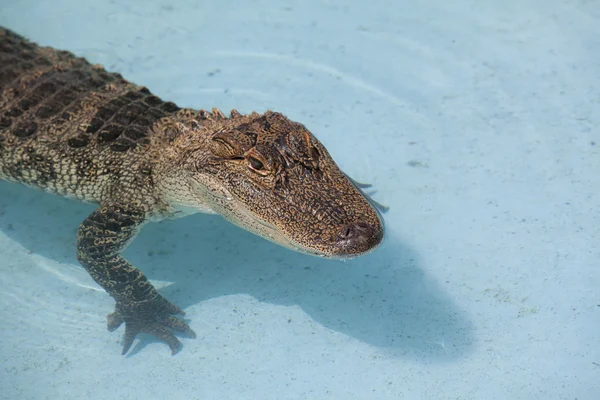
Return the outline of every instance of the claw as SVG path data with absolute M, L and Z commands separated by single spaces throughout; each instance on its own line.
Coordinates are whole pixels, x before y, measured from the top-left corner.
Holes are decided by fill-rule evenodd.
M 372 186 L 371 184 L 358 182 L 346 174 L 346 176 L 363 195 L 370 203 L 382 213 L 386 213 L 390 207 L 378 202 L 372 198 L 369 194 L 365 193 L 363 189 L 371 188 Z
M 356 186 L 361 189 L 369 188 L 372 187 L 372 184 L 367 183 L 359 182 L 355 180 L 346 174 L 346 177 Z
M 172 314 L 186 314 L 178 307 L 161 296 L 149 301 L 134 303 L 124 303 L 118 302 L 115 312 L 107 316 L 108 326 L 109 331 L 114 331 L 125 321 L 125 332 L 123 340 L 123 346 L 122 355 L 125 355 L 130 349 L 136 336 L 141 332 L 148 333 L 167 343 L 171 350 L 172 355 L 175 355 L 181 347 L 181 343 L 175 336 L 172 331 L 184 333 L 187 337 L 196 338 L 195 332 L 182 320 L 173 316 Z

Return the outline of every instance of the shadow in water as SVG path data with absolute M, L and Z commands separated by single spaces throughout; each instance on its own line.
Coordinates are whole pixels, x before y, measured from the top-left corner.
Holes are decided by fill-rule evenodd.
M 186 218 L 147 225 L 125 254 L 129 260 L 142 269 L 150 279 L 173 283 L 160 292 L 184 309 L 208 299 L 227 295 L 248 294 L 261 301 L 282 305 L 298 305 L 315 321 L 326 327 L 383 349 L 391 355 L 427 361 L 450 361 L 470 353 L 474 342 L 472 327 L 467 317 L 437 283 L 420 268 L 418 258 L 412 251 L 393 237 L 388 236 L 383 246 L 373 253 L 347 262 L 332 261 L 295 253 L 259 238 L 234 226 L 217 216 L 195 215 Z M 49 195 L 17 185 L 0 181 L 0 230 L 29 250 L 57 261 L 77 264 L 75 253 L 75 232 L 80 222 L 93 210 L 93 206 Z

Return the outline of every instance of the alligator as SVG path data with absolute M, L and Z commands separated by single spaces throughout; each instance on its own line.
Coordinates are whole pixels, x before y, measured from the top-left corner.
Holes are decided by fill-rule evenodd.
M 326 149 L 305 126 L 273 111 L 243 114 L 233 109 L 228 116 L 214 107 L 211 111 L 181 108 L 171 101 L 164 101 L 149 90 L 67 51 L 42 46 L 0 26 L 0 178 L 98 206 L 80 225 L 77 232 L 77 259 L 91 276 L 116 302 L 114 311 L 107 316 L 108 331 L 113 331 L 125 323 L 122 354 L 127 354 L 138 332 L 148 333 L 167 343 L 173 355 L 179 351 L 181 344 L 176 334 L 194 338 L 196 334 L 181 317 L 183 310 L 158 293 L 143 273 L 120 255 L 145 223 L 197 213 L 218 214 L 242 228 L 292 250 L 326 258 L 353 258 L 372 251 L 382 242 L 384 235 L 383 221 L 375 203 L 336 164 Z

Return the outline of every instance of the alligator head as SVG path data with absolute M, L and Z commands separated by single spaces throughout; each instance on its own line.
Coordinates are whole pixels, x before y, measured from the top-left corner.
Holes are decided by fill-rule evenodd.
M 338 167 L 322 144 L 301 124 L 291 121 L 281 114 L 269 111 L 263 114 L 242 115 L 233 109 L 229 118 L 214 108 L 212 112 L 200 111 L 191 127 L 179 142 L 188 177 L 202 201 L 215 211 L 237 225 L 276 243 L 297 251 L 329 258 L 351 258 L 371 251 L 381 243 L 384 233 L 381 216 L 369 201 Z

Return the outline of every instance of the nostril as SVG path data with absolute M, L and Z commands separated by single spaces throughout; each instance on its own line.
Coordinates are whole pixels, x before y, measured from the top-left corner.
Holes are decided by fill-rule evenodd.
M 348 255 L 355 254 L 359 254 L 375 247 L 383 240 L 383 231 L 382 227 L 378 225 L 376 226 L 362 222 L 357 222 L 345 225 L 339 228 L 336 239 L 334 239 L 337 243 L 339 253 Z
M 339 235 L 340 238 L 346 240 L 351 238 L 355 236 L 355 232 L 354 225 L 347 225 L 340 230 Z
M 369 225 L 362 223 L 353 223 L 345 226 L 341 228 L 338 234 L 339 238 L 343 240 L 351 240 L 349 239 L 359 240 L 360 238 L 368 235 L 371 229 Z

